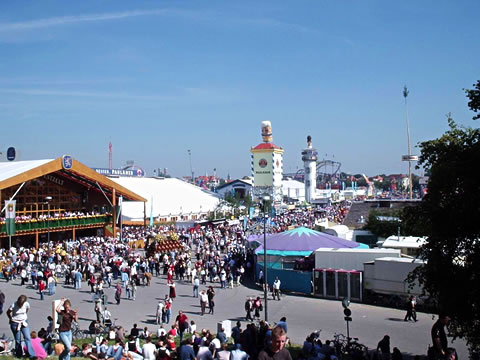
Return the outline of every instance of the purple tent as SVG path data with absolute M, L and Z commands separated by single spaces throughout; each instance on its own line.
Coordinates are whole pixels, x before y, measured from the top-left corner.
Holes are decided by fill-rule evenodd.
M 363 248 L 367 247 L 366 245 L 336 237 L 331 235 L 303 227 L 300 227 L 295 229 L 276 234 L 273 234 L 267 237 L 267 255 L 294 256 L 308 256 L 314 251 L 320 248 Z M 263 254 L 263 244 L 255 250 L 256 254 L 260 253 Z

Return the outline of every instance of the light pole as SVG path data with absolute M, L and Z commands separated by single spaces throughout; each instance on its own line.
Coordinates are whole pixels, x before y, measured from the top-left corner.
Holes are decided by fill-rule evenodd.
M 191 171 L 192 183 L 195 184 L 193 168 L 192 168 L 191 151 L 189 148 L 187 151 L 189 156 L 190 170 Z
M 264 237 L 264 293 L 265 313 L 264 311 L 265 322 L 268 322 L 268 287 L 267 266 L 267 254 L 266 231 L 266 220 L 267 218 L 266 213 L 267 215 L 266 203 L 270 200 L 270 196 L 264 196 L 262 199 L 263 203 L 264 221 L 263 233 Z
M 410 129 L 408 115 L 408 109 L 407 98 L 409 94 L 409 92 L 406 85 L 405 85 L 403 90 L 403 94 L 405 101 L 405 105 L 406 121 L 407 129 L 408 151 L 408 156 L 409 182 L 409 188 L 408 190 L 409 194 L 409 198 L 411 201 L 413 197 L 413 193 L 412 174 L 411 166 L 412 158 L 411 150 L 410 133 Z
M 50 240 L 50 206 L 50 202 L 52 199 L 52 197 L 51 196 L 47 196 L 46 198 L 45 196 L 45 200 L 47 204 L 47 209 L 48 213 L 47 222 L 47 241 L 49 244 Z

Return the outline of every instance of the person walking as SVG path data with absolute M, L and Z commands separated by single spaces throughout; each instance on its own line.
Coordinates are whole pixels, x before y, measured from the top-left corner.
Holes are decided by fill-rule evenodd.
M 38 287 L 40 298 L 40 300 L 44 300 L 44 292 L 46 287 L 45 282 L 43 279 L 40 279 L 38 282 Z
M 5 301 L 5 295 L 0 289 L 0 315 L 3 314 L 3 308 Z
M 166 295 L 165 298 L 164 303 L 165 301 L 164 311 L 163 316 L 164 314 L 163 323 L 168 324 L 169 324 L 171 315 L 172 300 L 170 299 L 168 295 Z
M 27 295 L 20 295 L 16 301 L 9 308 L 6 313 L 9 320 L 10 326 L 13 336 L 15 340 L 15 356 L 19 358 L 23 356 L 23 352 L 21 342 L 22 334 L 26 345 L 27 345 L 28 354 L 32 357 L 34 357 L 35 353 L 32 347 L 31 341 L 30 328 L 28 322 L 28 318 L 27 314 L 30 308 L 30 305 L 27 301 Z
M 59 360 L 70 360 L 70 351 L 72 347 L 72 332 L 71 330 L 73 321 L 78 322 L 78 314 L 77 310 L 71 310 L 71 303 L 69 299 L 62 298 L 61 303 L 57 306 L 56 311 L 61 317 L 61 322 L 59 328 L 59 335 L 60 339 L 64 346 L 64 350 L 62 352 L 59 356 Z
M 273 290 L 273 299 L 275 300 L 276 296 L 279 302 L 280 300 L 280 289 L 281 281 L 280 281 L 277 276 L 272 286 Z
M 260 312 L 263 311 L 263 305 L 261 301 L 260 297 L 257 297 L 257 298 L 254 303 L 254 318 L 259 319 L 260 319 Z
M 97 322 L 101 322 L 102 318 L 102 302 L 100 298 L 98 298 L 95 302 L 94 309 L 96 316 Z
M 184 333 L 188 328 L 188 318 L 186 314 L 185 314 L 181 311 L 179 311 L 177 318 L 176 316 L 175 324 L 178 329 L 180 338 L 180 343 L 183 342 Z
M 205 290 L 204 290 L 200 293 L 200 297 L 201 315 L 203 316 L 205 312 L 206 307 L 208 300 L 208 295 L 207 295 Z
M 75 280 L 75 289 L 81 289 L 82 275 L 82 274 L 80 270 L 81 269 L 77 269 L 74 276 Z
M 431 336 L 433 345 L 434 355 L 435 359 L 445 359 L 447 354 L 448 344 L 447 338 L 445 330 L 445 326 L 447 326 L 450 320 L 449 316 L 441 312 L 438 319 L 432 327 L 431 332 Z
M 212 286 L 209 286 L 208 290 L 207 291 L 208 300 L 209 310 L 209 314 L 214 314 L 214 310 L 215 302 L 214 300 L 215 292 Z
M 176 287 L 174 282 L 172 280 L 172 282 L 168 284 L 169 288 L 169 296 L 172 301 L 176 298 Z
M 252 315 L 253 305 L 253 300 L 251 297 L 247 299 L 244 306 L 245 307 L 246 315 L 246 320 L 249 321 L 247 320 L 253 321 Z
M 162 301 L 159 301 L 157 305 L 156 314 L 156 324 L 159 325 L 162 323 L 163 323 L 163 314 L 165 305 L 164 304 Z
M 411 320 L 412 318 L 415 322 L 417 321 L 416 317 L 416 313 L 415 309 L 416 301 L 414 296 L 410 296 L 408 301 L 407 302 L 407 312 L 404 319 L 405 322 Z
M 119 282 L 118 284 L 117 282 L 115 294 L 115 298 L 117 305 L 119 305 L 121 300 L 122 290 L 122 288 Z
M 195 276 L 193 283 L 193 297 L 198 298 L 199 294 L 198 288 L 199 290 L 200 281 L 197 276 L 196 278 Z

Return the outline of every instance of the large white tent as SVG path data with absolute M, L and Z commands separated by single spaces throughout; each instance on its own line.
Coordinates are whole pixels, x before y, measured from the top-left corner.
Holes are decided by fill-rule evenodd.
M 282 182 L 282 188 L 283 196 L 287 196 L 289 199 L 293 199 L 297 200 L 301 202 L 305 201 L 305 187 L 304 183 L 296 180 L 290 179 L 284 179 Z
M 155 219 L 159 218 L 166 221 L 177 220 L 189 220 L 197 218 L 200 214 L 206 214 L 215 210 L 219 204 L 220 200 L 216 194 L 176 178 L 138 177 L 121 177 L 115 178 L 111 177 L 112 180 L 147 199 L 146 206 L 146 217 L 149 218 L 151 213 Z M 142 202 L 129 202 L 123 204 L 123 219 L 133 221 L 143 221 L 144 213 L 144 206 Z

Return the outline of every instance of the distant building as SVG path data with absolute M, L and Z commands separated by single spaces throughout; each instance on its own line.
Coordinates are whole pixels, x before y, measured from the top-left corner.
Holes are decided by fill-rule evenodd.
M 242 179 L 238 179 L 224 184 L 216 188 L 216 192 L 221 198 L 225 198 L 225 194 L 230 194 L 235 197 L 242 199 L 249 197 L 251 193 L 253 185 L 251 178 L 247 177 Z

